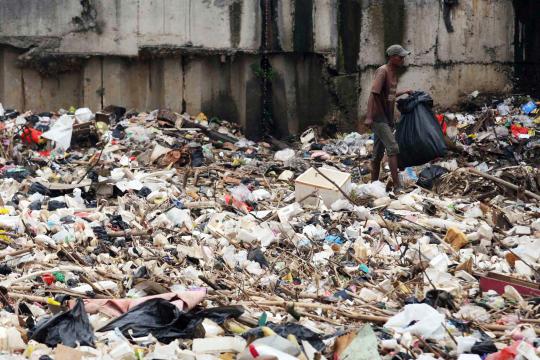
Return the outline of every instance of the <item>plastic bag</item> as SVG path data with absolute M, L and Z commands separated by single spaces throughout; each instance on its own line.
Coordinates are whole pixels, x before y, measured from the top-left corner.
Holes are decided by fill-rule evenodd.
M 415 172 L 413 168 L 409 167 L 408 166 L 405 170 L 399 173 L 400 180 L 401 184 L 406 187 L 410 187 L 414 185 L 418 179 L 418 177 Z
M 401 333 L 410 332 L 411 334 L 421 336 L 427 339 L 441 340 L 447 335 L 445 330 L 442 325 L 445 321 L 445 316 L 426 304 L 411 304 L 405 306 L 403 311 L 390 318 L 384 325 L 384 327 L 395 330 L 396 332 Z
M 60 148 L 66 150 L 70 147 L 72 135 L 74 119 L 70 116 L 66 115 L 62 115 L 54 124 L 49 131 L 46 132 L 41 135 L 42 137 L 56 142 L 56 148 Z
M 190 339 L 194 337 L 196 328 L 207 318 L 221 325 L 227 318 L 236 318 L 243 314 L 244 310 L 242 306 L 231 306 L 211 308 L 192 312 L 181 312 L 177 306 L 166 300 L 162 299 L 151 299 L 134 307 L 128 312 L 113 320 L 103 327 L 98 330 L 98 332 L 104 332 L 113 330 L 118 327 L 126 337 L 141 337 L 146 336 L 150 333 L 160 341 L 167 344 L 179 338 L 183 338 Z
M 274 160 L 285 162 L 292 159 L 295 155 L 295 151 L 292 149 L 283 149 L 285 150 L 281 150 L 275 153 L 274 158 Z
M 60 313 L 52 317 L 44 320 L 37 324 L 35 329 L 30 334 L 31 339 L 45 344 L 50 347 L 56 347 L 59 343 L 66 346 L 75 347 L 79 344 L 83 346 L 94 346 L 94 332 L 90 323 L 82 300 L 78 299 L 73 309 Z
M 447 169 L 441 166 L 436 165 L 432 165 L 425 168 L 420 172 L 417 183 L 420 186 L 427 189 L 431 189 L 433 186 L 436 179 L 443 175 L 449 171 Z
M 90 121 L 93 117 L 93 115 L 92 111 L 88 108 L 80 108 L 76 110 L 74 114 L 76 119 L 80 122 L 83 123 Z
M 370 183 L 364 184 L 354 185 L 352 190 L 358 194 L 363 197 L 371 197 L 376 199 L 384 197 L 387 195 L 386 188 L 385 184 L 380 181 L 375 181 Z
M 456 309 L 453 296 L 446 291 L 442 290 L 437 290 L 433 289 L 428 291 L 423 302 L 424 303 L 429 305 L 433 307 L 443 307 L 455 311 Z
M 251 191 L 246 185 L 242 184 L 239 185 L 231 189 L 231 195 L 236 199 L 239 201 L 244 202 L 252 202 L 254 201 L 254 197 Z
M 398 143 L 400 151 L 398 158 L 400 169 L 410 166 L 422 165 L 436 158 L 445 156 L 447 149 L 441 127 L 431 109 L 433 105 L 433 100 L 426 92 L 416 92 L 406 98 L 398 100 L 398 108 L 402 115 L 396 131 L 396 139 Z

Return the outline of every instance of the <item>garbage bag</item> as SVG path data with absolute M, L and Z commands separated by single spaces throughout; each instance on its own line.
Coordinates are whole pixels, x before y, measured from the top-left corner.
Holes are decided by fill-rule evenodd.
M 58 314 L 50 318 L 45 319 L 39 322 L 33 330 L 29 333 L 31 339 L 44 344 L 50 347 L 55 347 L 59 344 L 71 347 L 75 347 L 79 344 L 83 346 L 94 346 L 94 331 L 89 321 L 88 316 L 85 310 L 83 300 L 77 299 L 76 305 L 70 310 Z
M 432 165 L 423 169 L 420 173 L 417 181 L 417 185 L 430 190 L 433 186 L 436 179 L 448 172 L 446 168 L 436 165 Z
M 401 113 L 401 118 L 396 130 L 396 139 L 398 143 L 400 151 L 398 163 L 401 170 L 406 167 L 421 165 L 446 154 L 447 149 L 441 127 L 431 109 L 433 105 L 433 99 L 425 92 L 418 91 L 404 99 L 398 99 L 398 108 Z
M 113 320 L 97 331 L 104 332 L 113 330 L 118 327 L 125 336 L 132 337 L 142 337 L 151 334 L 161 342 L 168 344 L 178 338 L 191 339 L 195 336 L 195 330 L 202 323 L 204 319 L 209 319 L 219 324 L 230 318 L 236 318 L 243 314 L 244 310 L 242 306 L 230 306 L 210 308 L 198 311 L 186 312 L 179 310 L 177 306 L 166 300 L 158 298 L 154 298 L 147 301 L 136 306 L 126 313 Z

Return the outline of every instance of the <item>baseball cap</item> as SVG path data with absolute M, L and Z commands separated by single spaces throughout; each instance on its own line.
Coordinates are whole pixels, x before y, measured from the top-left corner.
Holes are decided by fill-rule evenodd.
M 395 44 L 397 45 L 392 45 L 386 50 L 386 54 L 389 56 L 397 55 L 400 56 L 404 57 L 410 54 L 411 52 L 405 49 L 400 45 Z

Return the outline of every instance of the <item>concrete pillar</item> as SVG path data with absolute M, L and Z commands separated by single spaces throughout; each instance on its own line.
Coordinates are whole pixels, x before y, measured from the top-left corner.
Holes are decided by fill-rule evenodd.
M 183 95 L 186 106 L 186 111 L 190 114 L 196 114 L 201 111 L 202 103 L 202 93 L 203 89 L 206 85 L 206 77 L 203 73 L 203 65 L 202 61 L 194 57 L 183 57 L 184 87 Z
M 0 49 L 0 102 L 3 104 L 4 108 L 15 108 L 23 112 L 25 108 L 22 81 L 22 69 L 16 67 L 16 61 L 19 54 L 12 49 L 4 47 Z
M 174 111 L 181 111 L 184 94 L 183 95 L 184 86 L 182 59 L 181 57 L 177 57 L 173 58 L 167 58 L 163 60 L 163 96 L 162 103 L 163 107 L 168 108 Z
M 87 62 L 83 70 L 83 98 L 82 102 L 84 106 L 88 107 L 94 111 L 98 110 L 102 108 L 103 82 L 103 76 L 102 69 L 103 59 L 100 57 L 92 57 Z
M 297 111 L 297 80 L 295 75 L 296 71 L 294 61 L 291 61 L 287 56 L 279 55 L 274 55 L 271 60 L 272 66 L 275 74 L 272 82 L 273 90 L 273 109 L 274 119 L 279 133 L 288 134 L 288 133 L 295 134 L 299 133 L 299 121 Z
M 147 110 L 149 96 L 150 62 L 138 62 L 120 58 L 104 58 L 103 69 L 103 85 L 104 91 L 103 104 L 106 106 L 112 104 L 124 106 L 128 109 Z
M 314 0 L 313 21 L 314 50 L 317 52 L 327 52 L 336 51 L 337 47 L 338 34 L 337 5 L 337 1 L 333 0 Z

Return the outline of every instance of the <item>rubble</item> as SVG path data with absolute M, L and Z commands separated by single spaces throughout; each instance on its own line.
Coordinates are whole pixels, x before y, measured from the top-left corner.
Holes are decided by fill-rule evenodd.
M 343 134 L 334 139 L 324 139 L 311 128 L 286 149 L 275 149 L 271 143 L 248 141 L 234 124 L 201 114 L 191 116 L 160 109 L 147 113 L 135 113 L 114 105 L 95 113 L 85 108 L 38 114 L 0 108 L 2 145 L 0 149 L 0 302 L 0 359 L 405 359 L 537 359 L 540 353 L 540 190 L 540 113 L 536 102 L 508 99 L 490 104 L 476 114 L 440 114 L 449 143 L 447 157 L 402 170 L 401 177 L 408 190 L 402 194 L 391 193 L 386 179 L 369 184 L 369 157 L 374 143 L 369 134 Z

